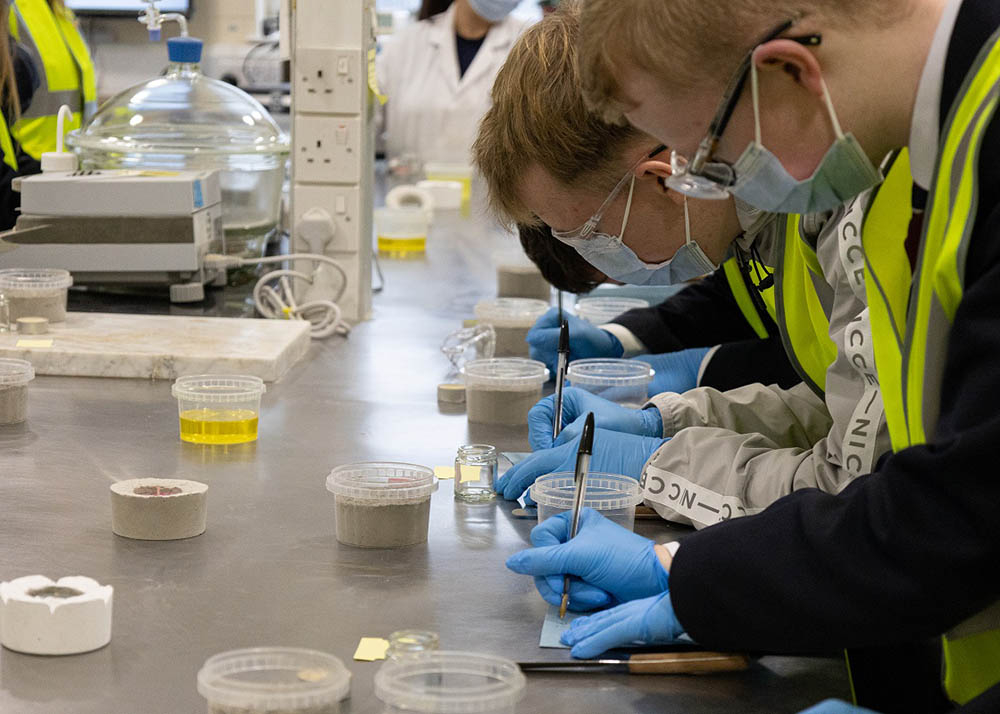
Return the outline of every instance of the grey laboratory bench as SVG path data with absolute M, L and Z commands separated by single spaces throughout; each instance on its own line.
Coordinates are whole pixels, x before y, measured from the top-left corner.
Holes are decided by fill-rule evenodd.
M 450 464 L 459 444 L 485 441 L 507 450 L 526 450 L 526 434 L 511 429 L 469 428 L 464 415 L 439 411 L 435 388 L 449 370 L 439 346 L 443 337 L 472 315 L 475 302 L 496 293 L 490 252 L 516 241 L 481 220 L 453 218 L 434 226 L 424 260 L 382 262 L 386 286 L 374 299 L 373 319 L 358 325 L 350 335 L 313 343 L 307 356 L 264 395 L 258 443 L 231 447 L 190 445 L 179 441 L 176 406 L 167 381 L 39 377 L 31 384 L 29 421 L 0 431 L 0 581 L 38 572 L 52 577 L 83 574 L 115 587 L 111 645 L 86 655 L 47 658 L 0 651 L 0 713 L 71 712 L 75 714 L 194 714 L 207 708 L 196 688 L 196 674 L 207 657 L 229 649 L 266 645 L 308 647 L 341 657 L 353 673 L 350 698 L 341 709 L 352 714 L 374 714 L 383 710 L 372 689 L 379 663 L 355 662 L 351 658 L 361 636 L 385 636 L 396 629 L 419 628 L 439 632 L 442 648 L 490 653 L 518 660 L 567 659 L 566 651 L 537 648 L 545 607 L 529 578 L 508 572 L 503 561 L 526 545 L 533 521 L 513 518 L 511 502 L 472 507 L 453 501 L 452 482 L 444 481 L 433 498 L 428 544 L 397 550 L 365 550 L 339 545 L 334 536 L 333 501 L 324 478 L 335 465 L 368 460 L 399 460 L 432 466 Z M 612 673 L 530 673 L 520 713 L 796 712 L 828 696 L 848 697 L 849 687 L 841 658 L 756 658 L 748 672 L 706 676 L 634 676 Z M 208 529 L 201 537 L 173 542 L 142 542 L 117 537 L 111 532 L 109 486 L 114 480 L 150 476 L 187 478 L 209 483 Z M 636 531 L 664 541 L 686 533 L 661 522 L 639 521 Z M 245 295 L 213 295 L 211 313 L 245 312 Z M 102 309 L 170 310 L 163 300 L 132 306 L 124 299 L 106 298 Z M 71 304 L 88 309 L 102 306 L 91 297 L 74 296 Z

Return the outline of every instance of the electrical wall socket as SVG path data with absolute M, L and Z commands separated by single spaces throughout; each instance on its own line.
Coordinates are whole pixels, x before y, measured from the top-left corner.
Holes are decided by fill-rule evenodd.
M 360 50 L 342 49 L 300 48 L 296 55 L 295 78 L 295 92 L 296 110 L 301 112 L 343 114 L 359 114 L 362 110 L 362 102 L 366 88 L 363 79 Z
M 360 198 L 360 189 L 356 187 L 327 185 L 306 185 L 297 186 L 296 214 L 293 226 L 301 226 L 304 214 L 321 205 L 334 222 L 336 227 L 332 240 L 317 251 L 325 253 L 332 251 L 354 252 L 361 248 L 360 235 L 362 228 Z M 297 230 L 305 247 L 314 252 L 321 247 L 310 244 L 307 237 Z
M 360 117 L 346 118 L 323 116 L 296 116 L 293 129 L 294 145 L 294 177 L 296 182 L 317 183 L 360 183 L 362 158 L 360 150 L 361 134 L 361 121 Z

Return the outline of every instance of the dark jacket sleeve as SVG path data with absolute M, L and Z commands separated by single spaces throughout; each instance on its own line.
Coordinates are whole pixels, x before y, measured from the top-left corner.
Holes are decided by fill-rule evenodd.
M 800 382 L 801 378 L 794 370 L 788 358 L 779 335 L 774 334 L 765 339 L 756 339 L 722 344 L 714 353 L 706 366 L 698 385 L 711 387 L 721 391 L 732 389 L 756 382 L 767 385 L 774 384 L 786 389 Z

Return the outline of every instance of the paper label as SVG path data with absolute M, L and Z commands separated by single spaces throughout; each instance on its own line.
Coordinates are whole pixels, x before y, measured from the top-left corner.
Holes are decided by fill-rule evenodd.
M 384 660 L 389 646 L 388 640 L 382 638 L 368 637 L 362 637 L 352 659 L 359 661 L 369 661 Z
M 21 348 L 51 348 L 53 344 L 53 339 L 19 339 L 16 343 L 16 347 Z
M 479 481 L 481 476 L 481 467 L 466 465 L 461 466 L 460 483 L 464 483 L 474 481 Z M 455 471 L 453 466 L 436 466 L 434 469 L 435 476 L 440 480 L 450 480 L 455 478 Z
M 369 48 L 367 55 L 367 79 L 369 88 L 381 105 L 385 104 L 387 100 L 386 95 L 382 94 L 378 86 L 376 67 L 376 48 Z

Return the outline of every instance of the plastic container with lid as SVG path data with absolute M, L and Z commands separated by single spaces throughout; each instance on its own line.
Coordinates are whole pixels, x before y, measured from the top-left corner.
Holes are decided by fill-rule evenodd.
M 549 372 L 543 362 L 521 358 L 497 358 L 471 361 L 463 367 L 462 372 L 466 387 L 467 420 L 472 423 L 520 426 L 526 425 L 528 412 L 541 398 L 543 385 L 549 379 Z
M 60 269 L 27 269 L 13 268 L 0 270 L 0 293 L 7 298 L 10 324 L 16 323 L 19 317 L 44 317 L 50 323 L 62 322 L 66 320 L 68 289 L 73 283 L 72 277 L 68 271 Z
M 576 303 L 575 310 L 577 316 L 595 325 L 605 324 L 622 314 L 632 309 L 649 307 L 648 301 L 637 298 L 603 297 L 594 297 L 592 298 L 582 298 Z
M 24 360 L 9 358 L 0 358 L 0 426 L 21 423 L 27 419 L 28 383 L 34 378 L 35 374 L 32 364 Z
M 425 253 L 429 222 L 427 212 L 420 208 L 403 206 L 396 208 L 386 207 L 375 209 L 374 214 L 375 229 L 379 254 L 386 257 L 403 259 L 422 257 Z
M 500 357 L 527 357 L 530 353 L 529 346 L 525 340 L 527 333 L 538 319 L 549 309 L 549 304 L 542 300 L 522 298 L 498 298 L 479 302 L 475 307 L 475 316 L 480 323 L 492 325 L 496 333 L 495 356 Z
M 392 632 L 388 638 L 389 646 L 386 654 L 389 659 L 397 660 L 409 657 L 420 656 L 427 652 L 436 651 L 439 646 L 439 637 L 437 633 L 430 631 L 409 629 Z
M 103 104 L 87 124 L 67 137 L 67 144 L 80 155 L 82 169 L 220 170 L 225 252 L 250 258 L 263 256 L 269 236 L 276 231 L 281 212 L 281 193 L 290 141 L 262 105 L 236 86 L 202 75 L 199 65 L 202 51 L 202 40 L 177 36 L 167 41 L 169 64 L 165 75 L 128 88 Z
M 365 548 L 391 548 L 408 546 L 427 542 L 431 494 L 437 490 L 438 484 L 432 469 L 414 464 L 390 462 L 364 462 L 335 467 L 326 479 L 326 487 L 335 497 L 336 521 L 336 537 L 341 544 Z
M 570 363 L 566 374 L 568 385 L 581 388 L 626 407 L 641 408 L 648 400 L 648 387 L 655 374 L 655 370 L 648 364 L 642 361 L 625 359 L 600 358 L 596 359 L 575 360 Z
M 195 375 L 178 378 L 172 387 L 172 393 L 178 400 L 181 440 L 199 444 L 236 444 L 256 441 L 258 437 L 258 427 L 261 398 L 267 388 L 259 377 L 244 375 Z
M 260 647 L 235 650 L 217 654 L 207 659 L 196 677 L 198 692 L 208 700 L 208 714 L 340 714 L 340 700 L 349 696 L 351 674 L 336 656 L 309 649 L 278 647 Z
M 549 302 L 551 298 L 551 286 L 542 275 L 539 269 L 523 252 L 506 250 L 494 253 L 491 257 L 496 268 L 497 278 L 497 297 L 515 297 L 537 299 Z
M 622 475 L 592 472 L 587 475 L 582 506 L 595 509 L 602 515 L 629 530 L 633 530 L 636 506 L 644 500 L 637 479 Z M 537 505 L 537 515 L 539 523 L 559 513 L 572 510 L 575 499 L 574 473 L 570 472 L 558 472 L 539 477 L 530 488 L 530 495 Z
M 441 161 L 427 161 L 424 165 L 424 171 L 427 181 L 453 181 L 461 184 L 461 208 L 464 213 L 468 213 L 470 204 L 472 183 L 474 172 L 472 166 L 466 163 Z
M 375 675 L 374 685 L 376 697 L 385 705 L 384 714 L 407 714 L 415 712 L 426 714 L 514 714 L 526 688 L 526 678 L 516 663 L 505 658 L 469 652 L 435 651 L 416 657 L 387 661 Z

